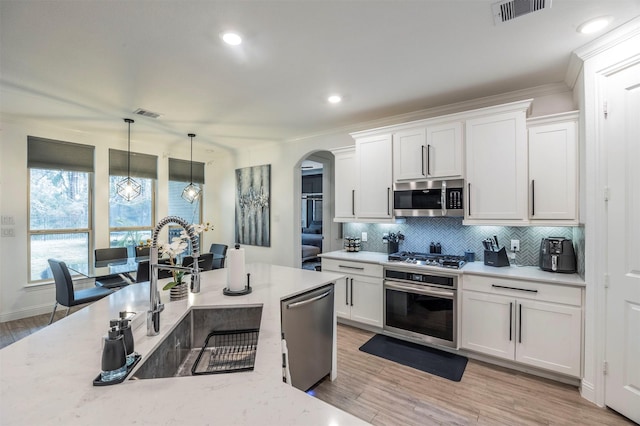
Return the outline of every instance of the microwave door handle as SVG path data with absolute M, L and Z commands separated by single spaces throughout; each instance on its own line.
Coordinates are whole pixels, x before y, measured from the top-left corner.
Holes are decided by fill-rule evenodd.
M 442 216 L 446 216 L 447 215 L 447 211 L 446 194 L 447 193 L 446 188 L 447 186 L 446 181 L 442 181 L 441 192 L 441 206 Z

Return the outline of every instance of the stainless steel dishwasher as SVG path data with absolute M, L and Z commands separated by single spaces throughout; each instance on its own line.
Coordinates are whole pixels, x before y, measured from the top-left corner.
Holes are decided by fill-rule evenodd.
M 282 336 L 285 341 L 288 355 L 284 357 L 289 369 L 292 386 L 304 391 L 307 390 L 332 371 L 332 351 L 334 327 L 334 283 L 319 288 L 281 301 Z

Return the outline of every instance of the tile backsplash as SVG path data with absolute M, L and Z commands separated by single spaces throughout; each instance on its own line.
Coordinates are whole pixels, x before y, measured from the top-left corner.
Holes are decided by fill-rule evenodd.
M 537 266 L 541 239 L 548 236 L 569 238 L 573 240 L 576 251 L 579 275 L 584 276 L 584 227 L 517 227 L 495 226 L 462 226 L 462 218 L 434 217 L 407 217 L 406 223 L 396 224 L 344 223 L 343 235 L 351 237 L 361 237 L 363 231 L 367 233 L 367 241 L 361 243 L 362 251 L 387 252 L 387 247 L 382 238 L 384 233 L 396 233 L 400 232 L 405 235 L 405 240 L 400 242 L 399 249 L 405 251 L 424 252 L 428 253 L 430 242 L 441 243 L 443 254 L 463 255 L 466 250 L 475 252 L 476 261 L 483 261 L 483 251 L 482 240 L 491 236 L 496 235 L 501 246 L 506 246 L 509 250 L 511 239 L 520 240 L 520 250 L 517 254 L 515 262 L 519 265 Z

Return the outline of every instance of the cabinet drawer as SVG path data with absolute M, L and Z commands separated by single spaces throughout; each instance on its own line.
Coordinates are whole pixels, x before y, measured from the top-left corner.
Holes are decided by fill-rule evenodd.
M 382 278 L 383 274 L 383 269 L 382 265 L 373 263 L 358 262 L 341 260 L 322 258 L 322 271 L 334 271 L 347 274 L 354 275 L 354 274 Z
M 470 290 L 515 297 L 578 306 L 582 305 L 581 288 L 529 281 L 490 277 L 465 274 L 462 278 L 462 288 L 465 290 Z

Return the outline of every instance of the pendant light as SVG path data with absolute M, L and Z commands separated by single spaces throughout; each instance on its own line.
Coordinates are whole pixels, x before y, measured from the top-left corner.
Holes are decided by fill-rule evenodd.
M 197 186 L 193 184 L 193 139 L 196 135 L 192 133 L 187 134 L 191 140 L 191 149 L 190 172 L 190 184 L 185 187 L 182 193 L 182 198 L 190 203 L 192 203 L 199 199 L 201 193 L 201 189 Z
M 141 191 L 141 184 L 131 178 L 130 171 L 131 150 L 130 149 L 130 131 L 131 123 L 135 123 L 133 119 L 125 118 L 124 120 L 128 125 L 128 138 L 127 171 L 127 178 L 123 179 L 117 183 L 117 194 L 123 199 L 128 202 L 134 199 L 140 195 Z

